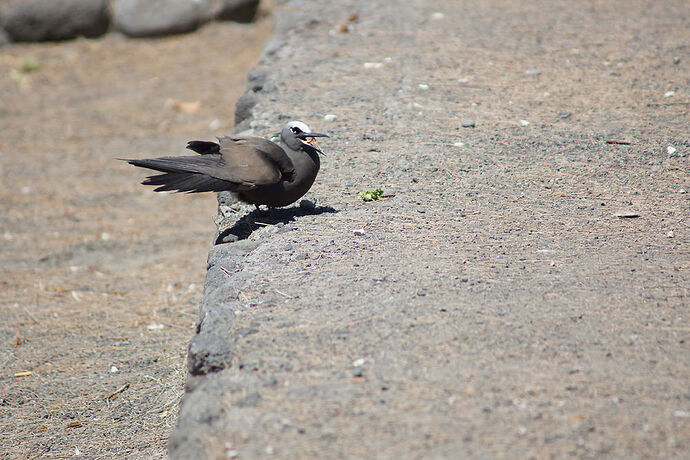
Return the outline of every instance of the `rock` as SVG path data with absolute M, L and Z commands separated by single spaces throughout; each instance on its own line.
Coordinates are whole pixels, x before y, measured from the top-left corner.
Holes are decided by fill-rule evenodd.
M 117 0 L 114 5 L 114 21 L 117 29 L 128 36 L 135 37 L 146 37 L 185 33 L 196 30 L 199 26 L 208 20 L 212 9 L 213 0 Z
M 39 41 L 72 39 L 79 36 L 94 37 L 101 35 L 107 32 L 110 22 L 107 0 L 7 0 L 0 3 L 0 25 L 13 41 Z
M 222 0 L 220 9 L 216 15 L 216 18 L 220 20 L 227 20 L 246 23 L 247 22 L 251 22 L 256 16 L 259 4 L 259 0 Z
M 470 119 L 466 119 L 462 121 L 461 125 L 465 128 L 474 128 L 476 125 L 474 121 Z
M 251 92 L 247 92 L 242 95 L 238 100 L 235 106 L 235 124 L 238 125 L 244 121 L 252 117 L 252 110 L 258 101 L 258 98 Z
M 0 27 L 0 47 L 1 47 L 10 43 L 11 41 L 10 37 L 4 29 Z

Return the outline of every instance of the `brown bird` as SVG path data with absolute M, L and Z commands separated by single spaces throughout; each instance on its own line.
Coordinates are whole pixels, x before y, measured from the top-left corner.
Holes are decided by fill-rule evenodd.
M 219 137 L 218 142 L 200 141 L 190 141 L 186 147 L 201 155 L 193 156 L 165 157 L 139 160 L 131 159 L 124 160 L 133 165 L 162 172 L 148 177 L 141 184 L 158 186 L 154 191 L 172 191 L 192 193 L 230 191 L 241 201 L 259 206 L 280 207 L 294 203 L 310 189 L 319 171 L 321 150 L 314 142 L 315 137 L 330 137 L 325 134 L 312 132 L 308 125 L 299 121 L 290 121 L 283 126 L 280 133 L 280 145 L 263 138 L 255 137 Z

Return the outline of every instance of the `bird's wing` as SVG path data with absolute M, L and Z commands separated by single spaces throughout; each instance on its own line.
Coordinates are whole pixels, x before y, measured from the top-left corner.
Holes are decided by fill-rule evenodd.
M 278 145 L 268 140 L 256 137 L 238 137 L 232 138 L 227 137 L 219 139 L 220 149 L 220 154 L 222 158 L 222 167 L 212 174 L 206 173 L 220 179 L 247 185 L 266 185 L 275 183 L 281 180 L 284 176 L 290 178 L 294 173 L 294 164 L 283 149 Z

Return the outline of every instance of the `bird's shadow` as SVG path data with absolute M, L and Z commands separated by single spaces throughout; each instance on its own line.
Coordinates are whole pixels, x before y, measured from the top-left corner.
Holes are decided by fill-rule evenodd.
M 234 223 L 232 227 L 226 229 L 218 234 L 215 245 L 233 242 L 246 239 L 255 231 L 263 227 L 279 224 L 279 223 L 286 224 L 290 222 L 294 222 L 296 218 L 313 215 L 319 215 L 325 213 L 336 213 L 337 210 L 329 206 L 319 206 L 313 207 L 295 206 L 293 207 L 277 209 L 273 208 L 266 211 L 261 211 L 257 208 L 243 216 Z

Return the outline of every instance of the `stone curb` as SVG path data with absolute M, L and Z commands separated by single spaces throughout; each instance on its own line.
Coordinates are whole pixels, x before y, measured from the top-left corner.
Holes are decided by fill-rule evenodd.
M 213 428 L 213 422 L 221 417 L 230 407 L 224 407 L 222 401 L 228 401 L 228 392 L 232 394 L 233 407 L 247 407 L 257 404 L 258 393 L 247 394 L 247 388 L 276 384 L 273 380 L 261 381 L 257 378 L 232 367 L 237 339 L 253 332 L 249 330 L 233 330 L 236 309 L 239 305 L 238 294 L 243 289 L 244 279 L 241 266 L 243 258 L 273 234 L 293 230 L 289 227 L 281 224 L 253 232 L 250 238 L 232 243 L 221 243 L 222 231 L 237 221 L 235 215 L 228 217 L 223 214 L 223 208 L 235 201 L 230 195 L 223 192 L 218 194 L 219 212 L 216 221 L 218 228 L 214 240 L 217 244 L 210 250 L 204 287 L 197 326 L 197 334 L 191 339 L 188 356 L 188 371 L 186 383 L 186 393 L 182 400 L 177 429 L 171 434 L 168 445 L 170 459 L 225 458 L 227 448 Z M 276 10 L 274 27 L 270 38 L 264 48 L 259 66 L 249 72 L 247 88 L 236 104 L 236 118 L 235 133 L 251 131 L 255 120 L 253 109 L 261 100 L 268 99 L 276 87 L 270 80 L 271 74 L 266 70 L 275 51 L 284 45 L 283 37 L 294 28 L 296 19 Z

